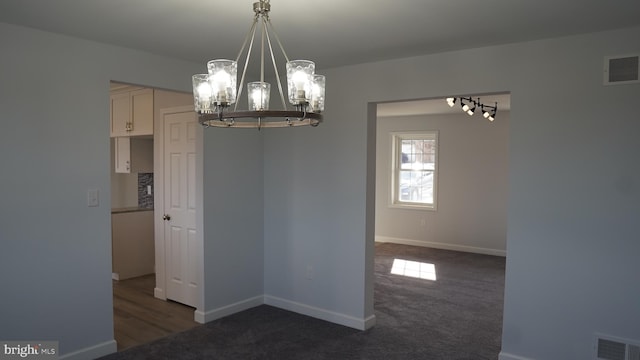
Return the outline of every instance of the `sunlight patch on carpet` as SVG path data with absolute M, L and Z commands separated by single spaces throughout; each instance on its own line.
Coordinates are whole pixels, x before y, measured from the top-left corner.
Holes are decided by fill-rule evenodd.
M 391 271 L 391 274 L 400 275 L 410 277 L 436 281 L 436 274 L 435 265 L 430 263 L 420 262 L 401 259 L 394 259 Z

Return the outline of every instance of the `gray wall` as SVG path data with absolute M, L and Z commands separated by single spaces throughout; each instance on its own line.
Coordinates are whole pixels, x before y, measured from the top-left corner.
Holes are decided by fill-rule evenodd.
M 447 95 L 511 92 L 511 111 L 509 135 L 509 182 L 507 236 L 507 268 L 503 336 L 503 359 L 513 359 L 509 354 L 538 359 L 585 359 L 591 357 L 594 331 L 632 339 L 640 339 L 640 322 L 629 320 L 640 318 L 640 288 L 636 287 L 638 273 L 640 194 L 638 183 L 640 175 L 636 154 L 640 153 L 640 123 L 635 109 L 640 85 L 602 86 L 603 56 L 637 52 L 640 28 L 453 52 L 345 67 L 327 70 L 327 105 L 325 133 L 318 132 L 287 148 L 287 153 L 312 152 L 312 158 L 302 170 L 324 178 L 314 181 L 316 191 L 324 195 L 295 209 L 301 212 L 312 211 L 337 220 L 319 233 L 316 224 L 307 227 L 306 234 L 291 222 L 281 231 L 290 247 L 305 248 L 305 242 L 329 241 L 332 249 L 319 252 L 314 248 L 300 252 L 316 261 L 326 258 L 332 269 L 325 275 L 335 277 L 331 287 L 337 290 L 347 283 L 357 285 L 346 293 L 324 293 L 312 290 L 316 302 L 328 307 L 336 297 L 353 305 L 346 306 L 354 315 L 374 313 L 372 304 L 361 299 L 372 299 L 373 273 L 363 271 L 369 264 L 365 256 L 374 245 L 371 229 L 375 228 L 373 219 L 368 217 L 366 206 L 374 206 L 374 199 L 366 196 L 376 173 L 368 159 L 373 155 L 366 137 L 377 117 L 368 103 L 395 100 L 443 97 Z M 288 197 L 295 199 L 303 194 L 298 191 Z M 304 184 L 296 178 L 293 189 Z M 364 277 L 366 288 L 358 286 Z
M 263 174 L 262 136 L 257 130 L 237 129 L 214 129 L 204 129 L 204 228 L 205 240 L 204 244 L 205 312 L 217 310 L 263 294 L 263 193 Z
M 364 320 L 364 230 L 365 158 L 362 147 L 366 142 L 366 131 L 357 131 L 357 121 L 345 122 L 343 116 L 329 110 L 324 117 L 328 120 L 316 128 L 285 129 L 265 131 L 265 146 L 265 218 L 264 222 L 265 252 L 265 295 L 285 300 L 293 307 L 299 304 L 331 312 L 345 320 L 345 316 Z M 312 279 L 307 278 L 308 267 L 312 268 Z M 329 94 L 335 91 L 332 84 Z
M 471 117 L 460 111 L 456 114 L 391 117 L 379 117 L 377 121 L 376 180 L 376 215 L 375 228 L 377 241 L 386 241 L 500 255 L 504 255 L 506 248 L 508 145 L 509 111 L 500 111 L 493 122 L 486 121 L 479 113 Z M 391 131 L 437 130 L 438 137 L 437 211 L 408 209 L 390 207 L 391 151 Z
M 103 351 L 109 349 L 113 337 L 111 275 L 109 92 L 109 80 L 115 80 L 149 86 L 190 91 L 190 75 L 199 71 L 202 66 L 139 52 L 56 35 L 0 23 L 0 125 L 0 166 L 2 170 L 0 177 L 0 243 L 0 282 L 3 290 L 0 299 L 0 339 L 60 340 L 60 353 L 65 354 L 95 346 Z M 87 208 L 87 190 L 91 188 L 100 190 L 100 207 Z

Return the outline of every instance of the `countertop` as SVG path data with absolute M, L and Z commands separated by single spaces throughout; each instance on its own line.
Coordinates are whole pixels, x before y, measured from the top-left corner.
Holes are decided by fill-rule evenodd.
M 124 213 L 133 212 L 148 211 L 152 211 L 155 209 L 151 208 L 131 207 L 126 207 L 124 208 L 112 208 L 111 213 L 114 214 Z

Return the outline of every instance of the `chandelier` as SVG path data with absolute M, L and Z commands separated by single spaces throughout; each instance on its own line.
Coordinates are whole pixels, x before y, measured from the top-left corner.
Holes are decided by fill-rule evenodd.
M 480 97 L 475 100 L 470 97 L 462 97 L 458 98 L 450 97 L 446 99 L 449 106 L 453 107 L 458 99 L 462 110 L 471 116 L 475 113 L 476 109 L 479 107 L 482 114 L 484 118 L 492 122 L 494 122 L 497 111 L 497 101 L 494 106 L 486 105 L 480 102 Z
M 205 127 L 267 128 L 272 127 L 317 126 L 322 121 L 324 106 L 325 76 L 315 74 L 315 63 L 307 60 L 289 60 L 280 40 L 269 18 L 269 13 L 271 8 L 269 0 L 260 0 L 252 5 L 255 14 L 251 27 L 235 60 L 220 59 L 212 60 L 207 63 L 208 74 L 194 74 L 192 78 L 195 110 L 198 114 L 198 120 Z M 260 28 L 260 80 L 247 83 L 247 110 L 238 109 L 238 101 L 242 95 L 248 66 L 258 30 Z M 280 110 L 269 110 L 271 85 L 265 81 L 265 48 L 266 46 L 272 64 L 282 107 Z M 288 90 L 288 101 L 293 108 L 288 110 L 272 44 L 272 35 L 286 61 L 286 74 Z M 247 49 L 239 85 L 237 81 L 238 63 L 244 53 Z

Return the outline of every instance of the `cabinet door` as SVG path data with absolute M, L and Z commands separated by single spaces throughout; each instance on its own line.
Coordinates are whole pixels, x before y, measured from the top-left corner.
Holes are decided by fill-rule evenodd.
M 134 91 L 130 92 L 131 98 L 132 127 L 129 133 L 130 136 L 146 135 L 153 135 L 153 89 L 145 89 Z
M 154 242 L 153 219 L 153 211 L 140 211 L 138 212 L 117 213 L 111 215 L 112 233 L 112 259 L 113 273 L 117 273 L 120 280 L 154 273 Z
M 131 113 L 130 106 L 130 95 L 128 91 L 124 93 L 110 95 L 111 128 L 111 137 L 128 136 L 128 125 L 130 122 Z
M 115 140 L 115 173 L 131 173 L 131 151 L 130 138 L 126 137 L 116 137 Z

